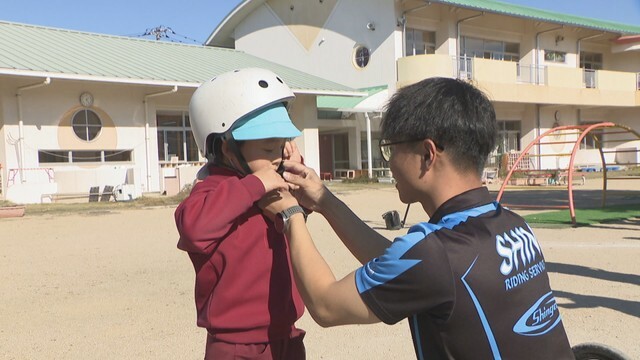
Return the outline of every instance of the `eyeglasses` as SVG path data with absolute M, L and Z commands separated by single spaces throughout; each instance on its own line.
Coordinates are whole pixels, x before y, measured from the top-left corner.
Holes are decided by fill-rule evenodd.
M 389 162 L 394 148 L 390 145 L 395 145 L 420 141 L 424 139 L 415 139 L 399 141 L 392 141 L 384 139 L 381 139 L 379 143 L 379 147 L 382 157 L 384 161 Z M 445 149 L 434 142 L 437 149 L 441 151 Z

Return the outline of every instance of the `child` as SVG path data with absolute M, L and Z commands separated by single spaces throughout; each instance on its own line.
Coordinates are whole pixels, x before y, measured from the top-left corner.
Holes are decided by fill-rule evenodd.
M 276 171 L 284 158 L 300 161 L 296 146 L 288 140 L 302 134 L 291 122 L 286 109 L 286 103 L 294 99 L 294 94 L 280 78 L 268 70 L 249 68 L 223 74 L 201 85 L 192 96 L 189 109 L 192 130 L 199 149 L 209 160 L 207 177 L 200 176 L 191 193 L 176 209 L 175 218 L 180 237 L 177 248 L 187 251 L 195 269 L 195 300 L 197 311 L 197 325 L 208 330 L 205 359 L 304 359 L 303 330 L 297 329 L 294 324 L 304 311 L 304 306 L 292 277 L 287 244 L 283 234 L 276 230 L 273 223 L 264 216 L 257 203 L 270 192 L 287 189 L 286 183 Z

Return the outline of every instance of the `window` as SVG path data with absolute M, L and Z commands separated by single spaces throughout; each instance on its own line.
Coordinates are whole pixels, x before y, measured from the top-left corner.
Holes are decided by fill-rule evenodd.
M 566 57 L 566 52 L 550 50 L 545 50 L 544 55 L 544 60 L 550 62 L 561 63 L 565 63 Z
M 405 52 L 405 56 L 408 56 L 424 54 L 435 54 L 435 32 L 421 30 L 417 29 L 407 28 L 405 34 L 405 41 L 406 47 Z
M 580 68 L 587 69 L 595 70 L 599 70 L 603 69 L 603 65 L 602 54 L 598 53 L 584 52 L 580 52 Z
M 601 144 L 604 140 L 604 129 L 600 128 L 596 129 L 590 131 L 582 140 L 580 145 L 580 149 L 596 149 L 603 145 Z M 580 125 L 593 125 L 599 122 L 580 122 Z
M 349 141 L 348 134 L 333 134 L 333 144 L 334 164 L 334 168 L 349 168 Z
M 519 151 L 521 146 L 520 141 L 520 136 L 521 126 L 520 121 L 497 121 L 498 128 L 497 153 L 506 153 L 514 151 Z
M 465 57 L 472 57 L 488 59 L 518 62 L 520 58 L 519 52 L 520 52 L 519 44 L 507 42 L 469 37 L 462 37 L 463 53 Z
M 378 132 L 372 132 L 371 135 L 372 164 L 373 168 L 384 168 L 388 167 L 388 163 L 384 161 L 380 152 L 380 147 L 376 145 L 380 142 L 381 134 Z M 367 137 L 366 132 L 361 132 L 361 149 L 362 169 L 368 169 L 368 160 Z
M 85 141 L 91 141 L 95 139 L 100 133 L 102 126 L 101 121 L 99 117 L 94 111 L 88 109 L 84 109 L 79 111 L 73 116 L 72 121 L 72 127 L 75 134 L 81 139 Z
M 367 47 L 360 45 L 361 46 L 357 46 L 354 52 L 354 64 L 359 68 L 363 68 L 367 66 L 370 60 L 370 51 Z
M 158 155 L 159 161 L 169 162 L 176 159 L 183 162 L 195 162 L 199 161 L 199 155 L 197 145 L 190 127 L 189 117 L 187 112 L 167 112 L 167 113 L 157 113 L 157 123 Z
M 38 155 L 39 163 L 96 163 L 119 162 L 132 162 L 132 150 L 39 150 Z

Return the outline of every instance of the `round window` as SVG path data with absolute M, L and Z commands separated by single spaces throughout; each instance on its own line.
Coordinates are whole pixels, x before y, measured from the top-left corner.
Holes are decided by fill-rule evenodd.
M 100 134 L 102 126 L 101 121 L 99 117 L 96 113 L 91 110 L 84 109 L 79 111 L 73 116 L 72 123 L 72 127 L 75 134 L 81 139 L 86 141 L 90 141 L 96 138 Z
M 370 58 L 370 51 L 367 47 L 363 46 L 357 46 L 354 52 L 354 62 L 357 67 L 362 68 L 366 67 L 368 65 Z

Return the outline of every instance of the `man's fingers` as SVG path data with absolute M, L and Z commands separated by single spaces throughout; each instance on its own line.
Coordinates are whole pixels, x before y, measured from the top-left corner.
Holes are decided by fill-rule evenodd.
M 305 179 L 305 178 L 299 175 L 286 171 L 285 171 L 283 175 L 284 179 L 290 184 L 294 186 L 299 187 L 304 183 Z
M 291 173 L 298 174 L 303 174 L 307 168 L 306 166 L 298 162 L 286 160 L 283 163 L 285 170 Z

